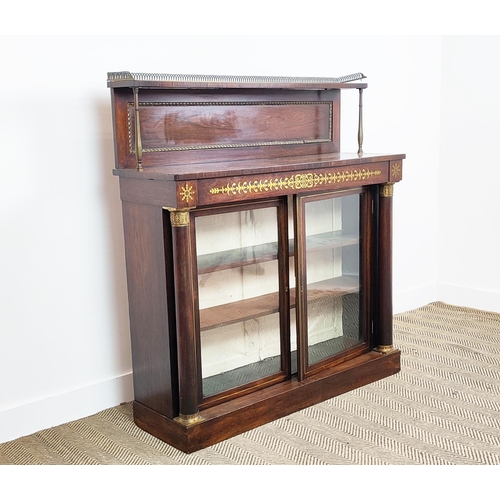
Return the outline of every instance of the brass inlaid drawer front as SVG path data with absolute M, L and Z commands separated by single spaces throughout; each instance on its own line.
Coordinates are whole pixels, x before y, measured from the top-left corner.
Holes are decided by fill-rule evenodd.
M 199 202 L 212 201 L 221 201 L 229 199 L 242 199 L 246 197 L 273 194 L 287 194 L 304 190 L 311 190 L 334 189 L 359 185 L 375 184 L 386 180 L 387 168 L 381 165 L 372 167 L 350 168 L 326 170 L 319 170 L 315 172 L 302 172 L 292 173 L 288 176 L 280 176 L 242 177 L 237 182 L 205 181 L 199 181 Z
M 241 102 L 140 102 L 140 115 L 141 139 L 144 153 L 269 146 L 323 143 L 333 142 L 332 120 L 333 102 L 285 101 L 243 101 Z M 128 104 L 129 151 L 135 154 L 135 117 L 133 103 Z

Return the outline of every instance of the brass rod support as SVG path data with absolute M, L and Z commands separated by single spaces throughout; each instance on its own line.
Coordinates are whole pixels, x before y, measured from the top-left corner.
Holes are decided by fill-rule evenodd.
M 137 162 L 137 170 L 143 172 L 142 163 L 142 145 L 140 125 L 139 106 L 139 99 L 138 95 L 139 89 L 137 88 L 133 88 L 134 95 L 134 99 L 135 121 L 135 150 Z
M 361 87 L 359 90 L 359 108 L 358 131 L 358 156 L 362 156 L 363 155 L 363 151 L 362 147 L 363 143 L 363 112 L 362 110 L 363 106 L 363 102 L 362 98 L 363 94 L 363 90 Z

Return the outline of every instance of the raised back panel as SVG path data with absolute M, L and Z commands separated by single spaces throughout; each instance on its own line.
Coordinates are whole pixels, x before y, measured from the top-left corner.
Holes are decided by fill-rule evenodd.
M 142 145 L 142 168 L 166 165 L 260 158 L 274 158 L 295 155 L 307 155 L 339 152 L 340 142 L 340 90 L 281 90 L 227 89 L 190 90 L 174 89 L 139 89 L 140 136 Z M 135 152 L 136 130 L 133 90 L 129 88 L 113 88 L 117 168 L 135 168 L 137 164 Z

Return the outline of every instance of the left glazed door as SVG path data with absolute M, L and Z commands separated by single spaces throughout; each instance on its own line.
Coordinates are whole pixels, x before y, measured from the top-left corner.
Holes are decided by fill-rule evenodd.
M 287 204 L 285 200 L 279 198 L 269 201 L 203 209 L 193 211 L 192 238 L 195 261 L 195 318 L 197 335 L 198 371 L 202 376 L 199 385 L 201 409 L 278 382 L 290 377 L 289 311 Z

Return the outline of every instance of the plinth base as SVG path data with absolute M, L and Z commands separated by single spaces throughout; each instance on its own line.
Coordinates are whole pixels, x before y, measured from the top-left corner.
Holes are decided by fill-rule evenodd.
M 179 421 L 171 419 L 135 401 L 133 406 L 134 420 L 139 427 L 185 453 L 190 453 L 207 447 L 318 403 L 389 376 L 400 372 L 400 350 L 395 350 L 386 354 L 373 351 L 314 375 L 301 382 L 295 378 L 213 407 L 200 412 L 199 422 L 188 426 L 184 425 Z

